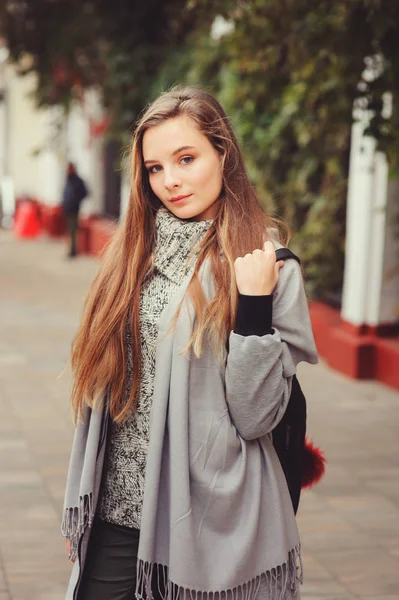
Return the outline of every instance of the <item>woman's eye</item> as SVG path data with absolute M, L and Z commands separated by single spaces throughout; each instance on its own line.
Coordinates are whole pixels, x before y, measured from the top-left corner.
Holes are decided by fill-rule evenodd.
M 183 164 L 189 164 L 195 159 L 191 156 L 186 156 L 181 158 L 181 162 L 183 162 Z
M 161 166 L 159 165 L 155 165 L 151 167 L 148 170 L 149 173 L 155 173 L 159 172 L 160 169 L 161 171 Z

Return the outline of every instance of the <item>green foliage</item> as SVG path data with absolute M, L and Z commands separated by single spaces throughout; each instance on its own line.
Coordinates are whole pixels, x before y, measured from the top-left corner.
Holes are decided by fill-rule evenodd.
M 72 101 L 81 94 L 82 89 L 94 86 L 101 90 L 104 103 L 111 117 L 113 132 L 125 141 L 129 139 L 129 132 L 143 106 L 149 101 L 154 78 L 163 64 L 195 27 L 196 23 L 194 15 L 186 6 L 186 0 L 133 2 L 129 0 L 39 0 L 30 3 L 25 0 L 13 0 L 0 3 L 0 32 L 6 37 L 12 59 L 21 66 L 21 73 L 35 71 L 38 75 L 37 101 L 40 106 L 58 104 L 68 109 Z M 28 68 L 22 59 L 27 56 L 31 59 Z
M 285 218 L 294 232 L 290 247 L 300 255 L 304 263 L 309 291 L 313 297 L 323 298 L 339 292 L 342 285 L 344 255 L 346 198 L 353 102 L 360 99 L 376 111 L 368 131 L 377 137 L 380 148 L 387 152 L 392 170 L 397 173 L 398 161 L 399 53 L 398 42 L 399 6 L 395 3 L 361 0 L 329 2 L 325 0 L 258 0 L 250 2 L 224 2 L 219 12 L 234 25 L 233 32 L 216 42 L 203 33 L 185 56 L 186 72 L 185 81 L 206 85 L 217 94 L 232 120 L 243 147 L 251 177 L 267 210 Z M 366 56 L 381 55 L 384 67 L 373 82 L 362 82 Z M 382 115 L 382 95 L 388 90 L 394 94 L 394 109 L 390 120 Z M 181 72 L 169 72 L 166 84 L 181 78 Z M 198 0 L 197 4 L 212 10 L 214 2 Z
M 113 133 L 125 142 L 141 109 L 161 91 L 178 81 L 206 86 L 218 96 L 232 120 L 243 148 L 250 175 L 267 210 L 286 219 L 294 232 L 291 246 L 303 259 L 310 293 L 321 298 L 341 288 L 345 234 L 345 206 L 353 103 L 360 100 L 375 111 L 369 129 L 388 156 L 391 170 L 397 172 L 399 160 L 399 3 L 386 0 L 272 0 L 150 0 L 142 4 L 127 0 L 36 0 L 32 2 L 14 0 L 0 5 L 0 18 L 13 58 L 17 60 L 27 53 L 33 57 L 32 67 L 39 75 L 38 100 L 40 104 L 67 104 L 82 87 L 99 86 L 113 122 Z M 372 82 L 361 80 L 366 57 L 381 56 L 382 67 Z M 232 31 L 220 39 L 211 36 L 212 24 L 219 14 L 233 25 Z M 383 111 L 383 97 L 388 90 L 393 94 L 393 109 L 390 118 Z

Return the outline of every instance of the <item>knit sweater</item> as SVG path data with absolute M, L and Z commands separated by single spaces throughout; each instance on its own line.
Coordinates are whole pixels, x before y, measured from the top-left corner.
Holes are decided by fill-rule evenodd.
M 97 514 L 101 519 L 119 525 L 140 528 L 147 454 L 149 439 L 149 427 L 155 369 L 155 361 L 158 332 L 158 325 L 162 312 L 178 289 L 186 275 L 194 271 L 199 248 L 198 244 L 212 224 L 212 219 L 197 222 L 181 220 L 162 207 L 156 215 L 156 239 L 154 251 L 154 269 L 147 276 L 141 288 L 139 314 L 141 346 L 142 350 L 142 373 L 138 409 L 122 424 L 110 423 L 103 476 Z M 130 392 L 134 366 L 130 329 L 127 325 L 126 332 L 128 377 L 126 395 Z

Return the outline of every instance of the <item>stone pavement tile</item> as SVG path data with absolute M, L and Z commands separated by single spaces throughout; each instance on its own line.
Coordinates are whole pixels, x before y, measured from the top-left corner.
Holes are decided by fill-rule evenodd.
M 350 533 L 353 529 L 352 525 L 342 516 L 330 510 L 331 511 L 317 512 L 306 514 L 301 514 L 298 518 L 299 528 L 302 534 L 306 535 L 309 533 L 315 533 L 324 532 L 326 535 L 331 532 L 335 532 Z
M 60 511 L 62 508 L 64 498 L 66 483 L 66 478 L 67 474 L 66 473 L 58 478 L 51 477 L 53 478 L 47 480 L 47 488 L 49 493 L 54 501 L 55 504 Z
M 301 600 L 344 600 L 353 600 L 354 596 L 341 585 L 332 579 L 325 581 L 305 581 L 301 590 Z
M 307 598 L 313 600 L 319 600 L 327 598 L 341 598 L 344 600 L 352 600 L 352 597 L 342 584 L 340 584 L 312 555 L 303 554 L 304 572 L 304 583 L 301 589 L 301 599 Z
M 387 492 L 397 494 L 398 492 L 398 483 L 399 465 L 386 466 L 377 470 L 371 470 L 362 474 L 362 479 L 367 485 L 369 487 L 380 493 L 386 494 Z
M 373 535 L 377 534 L 388 538 L 399 537 L 399 508 L 388 499 L 379 494 L 365 493 L 349 494 L 345 492 L 340 496 L 329 497 L 327 500 L 328 505 L 338 514 L 343 516 L 350 522 L 356 525 L 360 530 Z
M 53 447 L 58 451 L 66 452 L 68 448 L 70 452 L 72 441 L 72 430 L 65 423 L 64 426 L 54 426 L 51 430 L 39 425 L 34 428 L 29 429 L 29 422 L 25 423 L 21 421 L 21 429 L 29 444 L 30 449 L 33 454 L 47 453 L 51 453 Z
M 65 596 L 66 586 L 64 585 L 54 585 L 47 591 L 38 590 L 38 591 L 34 596 L 30 596 L 31 600 L 64 600 Z M 12 600 L 25 600 L 24 596 L 19 597 L 14 595 Z
M 6 591 L 6 584 L 4 574 L 2 568 L 0 564 L 0 594 Z M 1 595 L 0 597 L 1 599 Z
M 44 453 L 36 453 L 36 462 L 38 470 L 43 477 L 47 479 L 56 478 L 60 476 L 65 477 L 67 470 L 66 464 L 69 458 L 69 453 L 65 452 L 55 452 L 52 455 Z
M 32 477 L 35 479 L 35 485 L 29 485 L 29 493 L 28 495 L 21 492 L 22 486 L 18 482 L 15 486 L 10 484 L 0 489 L 0 515 L 2 515 L 2 511 L 8 512 L 12 512 L 13 509 L 19 510 L 36 503 L 46 504 L 48 501 L 47 493 L 44 484 L 35 472 Z
M 301 540 L 304 551 L 316 556 L 320 552 L 334 550 L 362 549 L 366 547 L 374 548 L 376 539 L 367 531 L 363 531 L 355 524 L 350 521 L 345 514 L 341 514 L 328 503 L 328 496 L 321 495 L 318 487 L 313 490 L 306 490 L 303 495 L 298 515 L 298 525 L 301 535 Z
M 396 548 L 391 550 L 389 550 L 389 554 L 394 558 L 399 561 L 399 547 Z
M 398 563 L 384 551 L 378 548 L 369 548 L 364 550 L 354 550 L 324 551 L 318 553 L 318 560 L 328 572 L 332 574 L 336 579 L 340 583 L 350 592 L 356 596 L 369 595 L 391 595 L 399 592 L 399 574 Z
M 64 600 L 67 584 L 58 584 L 51 581 L 51 577 L 40 577 L 42 578 L 20 581 L 14 581 L 11 587 L 12 600 Z
M 379 546 L 383 548 L 394 558 L 399 561 L 399 536 L 395 537 L 385 537 L 381 534 L 376 534 L 374 537 L 376 542 Z
M 27 490 L 31 488 L 35 488 L 41 485 L 42 481 L 40 475 L 36 472 L 29 469 L 28 471 L 26 468 L 15 471 L 3 471 L 0 475 L 0 490 L 3 488 L 8 490 L 12 488 L 14 489 Z
M 339 464 L 352 473 L 352 476 L 363 482 L 366 481 L 370 482 L 373 481 L 378 482 L 381 480 L 388 480 L 398 474 L 399 466 L 396 461 L 394 453 L 388 454 L 388 447 L 386 453 L 382 455 L 377 455 L 371 452 L 370 453 L 371 455 L 366 462 L 348 457 L 340 461 L 336 461 L 336 464 Z M 379 491 L 384 492 L 384 490 L 382 486 Z
M 339 592 L 328 593 L 324 594 L 323 592 L 319 591 L 314 594 L 310 594 L 306 593 L 301 595 L 301 600 L 354 600 L 354 596 L 344 592 L 343 593 Z
M 344 489 L 351 493 L 356 493 L 359 489 L 362 483 L 361 478 L 343 462 L 342 464 L 332 460 L 328 456 L 328 465 L 325 476 L 316 489 L 318 494 L 323 497 L 323 496 L 338 495 Z M 307 490 L 305 490 L 303 494 L 307 494 Z
M 316 555 L 319 552 L 333 548 L 336 550 L 350 550 L 362 549 L 366 547 L 374 547 L 375 543 L 371 535 L 361 532 L 348 525 L 348 529 L 344 531 L 340 530 L 316 530 L 305 532 L 301 529 L 301 542 L 304 549 Z
M 8 538 L 4 548 L 4 569 L 8 571 L 20 572 L 23 564 L 27 564 L 26 569 L 30 569 L 30 565 L 38 565 L 44 569 L 51 565 L 55 568 L 63 571 L 68 570 L 70 565 L 66 553 L 66 548 L 65 541 L 60 534 L 60 528 L 58 527 L 48 531 L 39 530 L 35 531 L 26 530 L 17 536 L 13 536 Z
M 51 504 L 47 503 L 43 503 L 33 504 L 31 503 L 20 509 L 14 509 L 12 512 L 8 510 L 8 516 L 2 512 L 1 519 L 1 525 L 2 529 L 0 537 L 8 533 L 11 540 L 13 535 L 18 533 L 18 531 L 24 531 L 27 527 L 30 531 L 47 530 L 51 531 L 55 528 L 59 529 L 59 518 Z
M 32 468 L 32 458 L 26 440 L 22 439 L 19 434 L 12 433 L 6 434 L 7 433 L 1 435 L 0 440 L 0 470 L 10 471 L 11 470 L 25 470 L 28 468 Z
M 17 423 L 15 418 L 8 408 L 1 390 L 1 385 L 0 388 L 0 412 L 1 416 L 0 423 L 0 434 L 1 438 L 6 436 L 10 436 L 14 437 L 18 435 L 16 432 L 17 430 Z M 0 375 L 0 381 L 2 381 L 1 374 Z
M 8 585 L 13 599 L 30 600 L 44 598 L 51 598 L 63 600 L 68 582 L 71 566 L 67 558 L 65 550 L 65 544 L 58 529 L 53 522 L 53 527 L 49 530 L 38 529 L 35 531 L 29 528 L 19 532 L 19 535 L 8 536 L 4 549 L 4 562 Z
M 361 596 L 360 600 L 399 600 L 399 594 L 395 594 L 395 595 L 373 596 Z

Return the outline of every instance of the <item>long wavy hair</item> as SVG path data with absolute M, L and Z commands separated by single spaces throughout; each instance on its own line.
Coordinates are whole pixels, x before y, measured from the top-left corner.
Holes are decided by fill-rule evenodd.
M 160 95 L 144 112 L 139 120 L 133 138 L 131 152 L 131 195 L 126 215 L 115 234 L 104 256 L 98 273 L 93 282 L 87 298 L 81 323 L 72 346 L 72 366 L 74 377 L 72 393 L 72 404 L 75 422 L 80 418 L 85 404 L 95 408 L 103 395 L 107 393 L 111 418 L 120 423 L 135 411 L 138 403 L 142 364 L 139 324 L 139 302 L 141 285 L 152 264 L 152 257 L 155 238 L 155 217 L 161 203 L 151 190 L 147 171 L 143 163 L 142 143 L 144 133 L 150 128 L 181 115 L 188 115 L 221 156 L 222 170 L 222 192 L 217 201 L 217 214 L 201 243 L 195 269 L 187 291 L 193 305 L 195 317 L 191 339 L 186 349 L 191 355 L 200 356 L 206 339 L 210 340 L 218 358 L 223 360 L 227 337 L 234 327 L 238 297 L 234 267 L 235 259 L 263 246 L 267 228 L 277 228 L 283 245 L 287 242 L 288 231 L 282 222 L 265 214 L 247 175 L 241 151 L 226 114 L 217 100 L 208 92 L 202 89 L 178 86 Z M 206 298 L 199 279 L 199 270 L 206 259 L 210 260 L 215 286 L 215 295 L 209 302 Z M 129 396 L 127 397 L 127 364 L 126 325 L 129 321 L 132 335 L 133 378 Z M 177 321 L 181 304 L 172 323 Z

